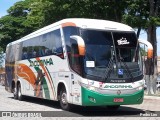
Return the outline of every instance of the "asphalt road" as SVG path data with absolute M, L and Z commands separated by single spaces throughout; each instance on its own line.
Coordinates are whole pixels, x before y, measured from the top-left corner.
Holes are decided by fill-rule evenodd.
M 57 102 L 46 100 L 30 97 L 25 97 L 25 101 L 20 101 L 13 99 L 13 95 L 12 94 L 5 91 L 4 86 L 0 86 L 0 119 L 3 118 L 8 119 L 8 117 L 4 117 L 7 113 L 5 112 L 10 112 L 8 113 L 12 115 L 12 117 L 46 117 L 47 120 L 49 119 L 48 117 L 52 117 L 56 118 L 57 120 L 62 119 L 67 120 L 63 118 L 70 117 L 82 120 L 85 118 L 92 119 L 96 119 L 100 120 L 103 119 L 108 118 L 112 120 L 114 116 L 115 120 L 120 119 L 124 120 L 128 117 L 134 117 L 132 118 L 138 117 L 141 119 L 147 117 L 147 118 L 156 119 L 158 120 L 158 117 L 160 117 L 160 97 L 145 97 L 143 104 L 139 105 L 124 105 L 120 107 L 117 111 L 109 111 L 107 108 L 103 107 L 85 107 L 75 106 L 74 110 L 69 112 L 67 111 L 63 111 L 60 107 L 58 102 Z

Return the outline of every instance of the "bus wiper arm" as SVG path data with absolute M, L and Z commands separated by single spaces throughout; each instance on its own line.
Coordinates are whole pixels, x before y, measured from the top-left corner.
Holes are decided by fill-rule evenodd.
M 119 60 L 120 59 L 120 62 L 122 62 L 124 65 L 130 77 L 131 77 L 131 80 L 133 82 L 134 81 L 134 78 L 133 78 L 132 74 L 126 63 L 124 62 L 124 59 L 120 56 Z M 123 62 L 122 61 L 123 61 Z
M 107 68 L 106 67 L 105 73 L 103 78 L 104 82 L 106 78 L 107 80 L 110 75 L 113 69 L 113 64 L 114 62 L 113 57 L 112 57 Z
M 120 63 L 123 63 L 126 69 L 126 70 L 129 75 L 131 77 L 131 80 L 133 82 L 134 80 L 131 72 L 127 65 L 124 61 L 123 57 L 121 56 L 120 49 L 118 49 L 119 50 L 119 60 L 120 60 Z M 123 61 L 123 62 L 122 62 Z

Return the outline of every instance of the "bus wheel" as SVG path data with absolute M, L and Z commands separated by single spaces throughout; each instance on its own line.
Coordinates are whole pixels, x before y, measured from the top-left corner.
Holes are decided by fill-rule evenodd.
M 112 111 L 113 109 L 113 111 L 118 109 L 120 106 L 121 105 L 114 105 L 112 106 L 107 106 L 107 109 Z
M 18 97 L 17 89 L 16 86 L 13 88 L 13 93 L 14 99 L 17 99 Z
M 70 109 L 70 105 L 67 100 L 67 93 L 64 87 L 60 92 L 60 105 L 63 110 L 65 110 L 69 111 Z
M 18 100 L 21 100 L 19 101 L 23 100 L 23 96 L 21 92 L 21 85 L 19 83 L 17 89 L 18 96 Z

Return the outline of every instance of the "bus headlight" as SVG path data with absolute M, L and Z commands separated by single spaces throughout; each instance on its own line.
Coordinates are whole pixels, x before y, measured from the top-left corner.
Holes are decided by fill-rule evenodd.
M 137 90 L 141 90 L 145 87 L 144 86 L 140 86 L 135 89 Z
M 90 85 L 86 84 L 79 82 L 79 85 L 85 88 L 89 88 L 89 86 Z
M 92 91 L 98 91 L 98 88 L 93 86 L 91 86 L 87 84 L 81 83 L 80 85 L 83 87 L 88 89 Z
M 89 86 L 88 89 L 92 91 L 98 92 L 99 90 L 99 88 L 93 86 Z
M 91 90 L 95 91 L 95 87 L 91 86 L 89 86 L 88 89 Z

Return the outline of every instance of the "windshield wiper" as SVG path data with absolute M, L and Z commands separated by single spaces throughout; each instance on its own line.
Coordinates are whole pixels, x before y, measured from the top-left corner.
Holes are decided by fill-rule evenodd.
M 112 56 L 112 58 L 111 58 L 107 68 L 106 69 L 104 74 L 103 80 L 105 81 L 106 80 L 108 79 L 112 71 L 113 71 L 114 68 L 114 63 L 115 61 L 114 61 L 114 57 Z M 121 56 L 119 52 L 120 67 L 122 62 L 124 66 L 126 68 L 127 73 L 129 77 L 131 78 L 131 80 L 133 82 L 134 80 L 133 76 L 128 66 L 127 66 L 127 64 L 124 62 L 124 59 Z M 116 68 L 116 71 L 117 71 L 117 68 Z M 120 51 L 119 51 L 120 52 Z M 118 67 L 119 68 L 119 67 Z M 116 73 L 117 73 L 117 72 Z
M 132 83 L 134 80 L 134 79 L 130 70 L 127 65 L 124 61 L 123 56 L 122 58 L 119 48 L 118 51 L 119 49 L 119 54 L 120 66 L 122 65 L 120 64 L 123 63 L 125 67 L 127 72 L 131 78 Z M 123 61 L 124 62 L 122 62 L 122 61 Z
M 114 66 L 112 65 L 114 65 L 114 61 L 113 56 L 110 60 L 110 61 L 106 70 L 105 70 L 103 79 L 105 82 L 106 78 L 107 80 L 110 75 L 112 71 Z

